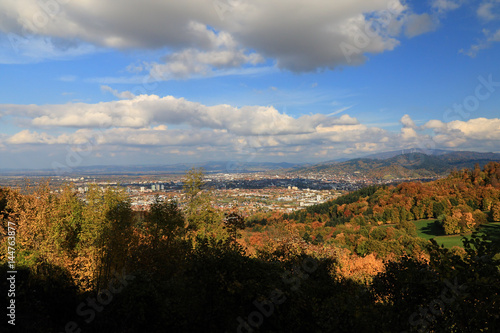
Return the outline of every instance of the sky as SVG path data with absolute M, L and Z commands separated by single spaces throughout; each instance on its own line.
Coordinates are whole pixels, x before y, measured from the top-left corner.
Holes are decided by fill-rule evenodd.
M 0 0 L 0 169 L 52 168 L 59 171 L 90 165 L 145 165 L 215 161 L 312 163 L 409 148 L 463 150 L 500 152 L 500 0 L 433 0 L 415 1 L 393 0 L 162 0 L 23 0 Z

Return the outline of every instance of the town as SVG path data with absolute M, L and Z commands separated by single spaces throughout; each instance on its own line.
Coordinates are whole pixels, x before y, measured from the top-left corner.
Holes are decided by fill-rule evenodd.
M 311 172 L 299 174 L 295 172 L 273 171 L 266 172 L 242 173 L 206 173 L 204 179 L 203 191 L 210 191 L 212 206 L 223 211 L 237 211 L 243 216 L 247 217 L 259 212 L 267 213 L 273 211 L 289 213 L 302 208 L 332 200 L 345 193 L 353 191 L 369 185 L 381 185 L 409 181 L 409 179 L 382 180 L 368 177 L 360 172 L 338 175 L 322 172 Z M 54 192 L 58 192 L 65 185 L 70 184 L 77 191 L 80 198 L 84 200 L 90 186 L 97 186 L 103 189 L 107 187 L 119 187 L 124 189 L 129 196 L 133 210 L 140 211 L 147 211 L 157 196 L 162 200 L 175 201 L 182 207 L 186 204 L 187 199 L 183 190 L 184 180 L 184 174 L 137 175 L 78 175 L 47 177 L 36 176 L 28 179 L 17 177 L 3 177 L 0 181 L 0 186 L 8 186 L 21 189 L 30 183 L 34 184 L 49 181 Z M 427 181 L 426 178 L 419 181 Z

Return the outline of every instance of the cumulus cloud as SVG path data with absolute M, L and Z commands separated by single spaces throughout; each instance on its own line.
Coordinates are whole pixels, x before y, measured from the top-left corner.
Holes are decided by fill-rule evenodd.
M 307 159 L 322 156 L 320 151 L 335 154 L 353 147 L 380 147 L 390 140 L 391 134 L 384 130 L 359 123 L 357 119 L 346 114 L 339 117 L 320 114 L 306 115 L 296 118 L 281 112 L 270 106 L 246 106 L 239 108 L 228 105 L 207 106 L 202 104 L 170 96 L 141 95 L 128 99 L 93 104 L 81 103 L 70 103 L 62 105 L 0 105 L 0 116 L 7 116 L 29 128 L 12 135 L 0 137 L 0 144 L 4 150 L 27 148 L 32 146 L 43 147 L 52 146 L 54 152 L 67 150 L 76 151 L 91 151 L 95 154 L 104 154 L 115 151 L 141 155 L 149 152 L 170 151 L 195 152 L 206 147 L 203 151 L 212 160 L 216 154 L 220 159 L 257 154 L 262 158 L 284 154 L 289 158 Z M 113 88 L 103 88 L 119 95 Z M 141 151 L 130 151 L 137 148 Z
M 164 77 L 186 77 L 190 75 L 209 75 L 213 69 L 258 65 L 266 58 L 273 59 L 280 68 L 299 72 L 333 68 L 364 63 L 367 52 L 375 54 L 394 49 L 399 43 L 397 36 L 407 23 L 406 34 L 412 36 L 431 30 L 432 26 L 426 15 L 413 15 L 411 9 L 400 0 L 344 0 L 334 1 L 314 0 L 306 2 L 299 0 L 237 0 L 228 2 L 220 1 L 187 0 L 182 2 L 149 0 L 138 2 L 133 0 L 107 1 L 90 0 L 74 2 L 25 0 L 22 4 L 14 1 L 0 2 L 0 31 L 17 36 L 30 36 L 99 47 L 121 49 L 159 49 L 166 48 L 170 51 L 161 62 L 150 64 L 155 72 Z M 50 42 L 52 46 L 61 49 L 63 43 Z M 441 3 L 439 8 L 448 8 L 452 6 Z M 143 70 L 142 66 L 133 66 L 134 70 Z
M 144 128 L 152 125 L 165 124 L 185 125 L 195 128 L 223 129 L 238 135 L 278 135 L 312 133 L 320 126 L 343 125 L 354 125 L 358 123 L 357 119 L 344 115 L 340 117 L 330 117 L 322 114 L 306 115 L 295 118 L 280 112 L 271 106 L 248 106 L 237 108 L 227 105 L 206 106 L 202 104 L 171 96 L 161 97 L 154 95 L 133 96 L 129 93 L 119 93 L 109 87 L 104 86 L 104 90 L 110 91 L 121 97 L 132 97 L 128 99 L 94 104 L 78 103 L 70 103 L 62 105 L 23 106 L 19 105 L 0 105 L 0 109 L 5 114 L 21 116 L 29 119 L 30 126 L 43 127 L 53 127 L 100 128 L 117 127 Z
M 491 119 L 483 118 L 477 118 L 466 121 L 461 121 L 457 120 L 447 123 L 437 120 L 428 121 L 423 127 L 433 130 L 435 134 L 434 139 L 435 142 L 446 147 L 483 147 L 487 146 L 492 147 L 498 147 L 500 142 L 500 119 L 496 118 Z
M 17 133 L 8 138 L 7 142 L 11 144 L 53 144 L 57 142 L 57 140 L 45 133 L 40 134 L 36 132 L 32 132 L 28 130 L 24 130 Z
M 400 120 L 400 123 L 404 126 L 401 128 L 400 139 L 404 142 L 409 142 L 414 143 L 419 140 L 421 139 L 421 137 L 417 132 L 419 129 L 409 115 L 405 114 Z
M 407 114 L 405 114 L 400 120 L 400 121 L 404 128 L 411 128 L 415 129 L 416 127 L 416 126 L 414 122 L 411 117 Z
M 419 147 L 429 144 L 433 147 L 486 149 L 495 150 L 500 141 L 500 119 L 477 118 L 466 121 L 452 121 L 448 123 L 438 120 L 432 120 L 418 127 L 409 115 L 404 115 L 400 120 L 402 130 L 393 132 L 361 123 L 357 119 L 346 114 L 339 117 L 316 114 L 306 115 L 296 118 L 281 112 L 270 106 L 246 106 L 239 108 L 229 105 L 208 106 L 181 98 L 170 96 L 142 95 L 127 99 L 92 104 L 86 103 L 72 103 L 61 105 L 0 105 L 0 116 L 8 116 L 15 122 L 25 124 L 17 134 L 0 136 L 0 148 L 4 153 L 37 147 L 35 151 L 42 151 L 49 146 L 54 154 L 75 151 L 88 154 L 90 161 L 92 156 L 110 156 L 117 153 L 124 155 L 131 154 L 140 158 L 165 154 L 178 156 L 182 153 L 207 159 L 231 159 L 257 156 L 261 160 L 269 160 L 277 156 L 285 156 L 290 160 L 327 160 L 333 156 Z

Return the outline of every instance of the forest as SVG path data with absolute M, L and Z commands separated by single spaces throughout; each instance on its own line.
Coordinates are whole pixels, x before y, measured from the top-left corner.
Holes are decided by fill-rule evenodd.
M 9 277 L 15 261 L 15 297 L 7 296 L 12 287 L 7 277 L 0 283 L 5 296 L 4 310 L 15 300 L 15 327 L 4 318 L 3 325 L 12 331 L 29 332 L 409 332 L 500 332 L 500 241 L 497 234 L 484 232 L 483 227 L 500 221 L 500 162 L 491 162 L 484 166 L 452 172 L 448 177 L 428 183 L 403 183 L 396 186 L 373 186 L 350 193 L 331 201 L 289 214 L 272 213 L 243 217 L 238 212 L 224 213 L 212 207 L 210 189 L 203 189 L 203 174 L 195 168 L 186 174 L 184 190 L 189 200 L 184 204 L 157 199 L 147 212 L 134 212 L 126 193 L 118 189 L 92 187 L 84 200 L 79 198 L 70 184 L 56 192 L 46 184 L 29 185 L 22 191 L 0 188 L 0 232 L 1 236 L 0 261 L 2 276 Z M 428 220 L 447 237 L 462 237 L 461 246 L 448 248 L 418 236 L 415 221 Z

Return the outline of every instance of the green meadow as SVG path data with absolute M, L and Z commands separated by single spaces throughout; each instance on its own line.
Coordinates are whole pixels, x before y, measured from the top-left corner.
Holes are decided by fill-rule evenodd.
M 419 237 L 430 240 L 430 239 L 434 238 L 439 245 L 442 245 L 447 248 L 450 248 L 454 246 L 463 246 L 462 242 L 462 238 L 465 237 L 470 238 L 471 233 L 466 234 L 462 235 L 445 235 L 443 230 L 433 222 L 437 221 L 434 219 L 428 219 L 415 221 L 414 222 L 417 228 L 417 232 Z M 494 222 L 482 225 L 479 229 L 482 232 L 492 237 L 491 239 L 500 240 L 500 222 Z

